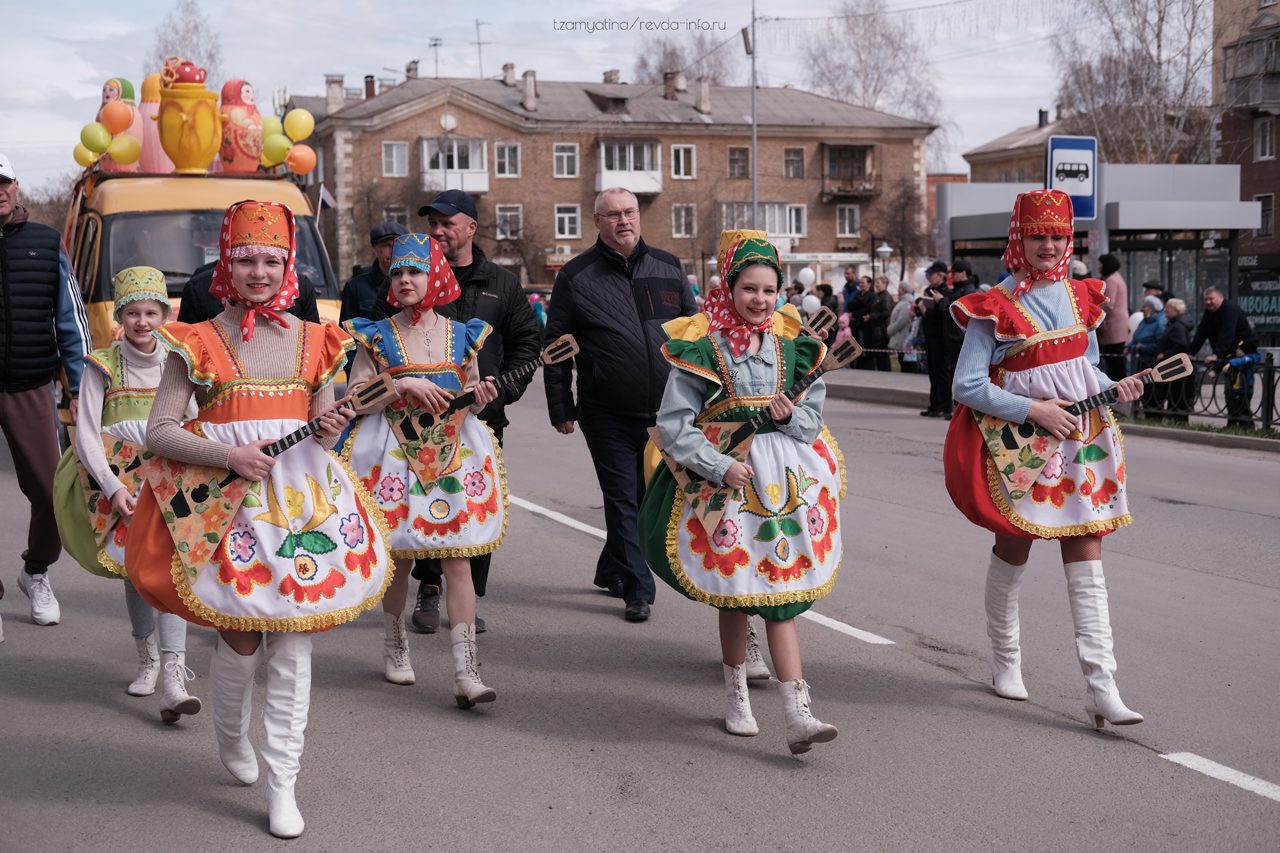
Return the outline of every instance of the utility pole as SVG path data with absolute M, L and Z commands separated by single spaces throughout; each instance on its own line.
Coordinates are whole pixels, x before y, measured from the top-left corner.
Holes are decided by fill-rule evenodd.
M 476 40 L 475 44 L 477 48 L 479 71 L 479 78 L 484 79 L 483 69 L 482 52 L 482 46 L 490 43 L 481 40 L 481 25 L 487 25 L 487 22 L 483 22 L 475 18 L 476 36 Z
M 429 37 L 429 48 L 434 51 L 435 73 L 434 75 L 435 79 L 439 79 L 439 50 L 442 45 L 443 41 L 441 37 Z
M 758 43 L 756 37 L 756 13 L 755 0 L 752 0 L 751 14 L 750 35 L 747 51 L 751 58 L 751 171 L 752 203 L 751 226 L 754 230 L 759 228 L 758 203 L 758 147 L 756 47 Z

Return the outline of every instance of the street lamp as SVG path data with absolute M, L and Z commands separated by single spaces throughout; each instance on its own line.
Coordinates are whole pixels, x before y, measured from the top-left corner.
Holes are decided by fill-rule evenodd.
M 874 250 L 875 254 L 880 258 L 882 272 L 888 279 L 887 270 L 887 261 L 893 251 L 891 247 L 886 242 L 882 241 L 880 246 Z
M 449 147 L 449 134 L 458 127 L 456 118 L 446 109 L 440 117 L 439 123 L 443 131 L 440 154 L 443 173 L 443 183 L 442 190 L 448 190 L 447 182 Z

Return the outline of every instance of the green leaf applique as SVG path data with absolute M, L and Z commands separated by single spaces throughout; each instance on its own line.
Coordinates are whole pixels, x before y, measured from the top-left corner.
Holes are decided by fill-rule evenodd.
M 336 549 L 336 543 L 327 535 L 317 530 L 309 530 L 298 535 L 299 544 L 302 549 L 313 554 L 326 554 Z
M 780 520 L 779 523 L 782 532 L 791 536 L 795 536 L 801 534 L 801 526 L 795 519 L 788 517 Z
M 1078 464 L 1084 464 L 1107 458 L 1110 454 L 1101 447 L 1095 444 L 1082 446 L 1074 458 L 1074 462 Z
M 779 534 L 779 523 L 775 520 L 771 519 L 761 524 L 754 537 L 757 541 L 768 542 L 777 538 Z

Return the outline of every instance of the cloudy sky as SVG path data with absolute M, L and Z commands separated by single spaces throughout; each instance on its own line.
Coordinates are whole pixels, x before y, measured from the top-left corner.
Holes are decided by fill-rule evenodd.
M 223 79 L 244 78 L 254 84 L 264 107 L 277 87 L 295 94 L 322 94 L 324 73 L 342 73 L 353 87 L 366 75 L 401 78 L 406 61 L 419 58 L 423 76 L 433 74 L 435 53 L 427 46 L 432 36 L 444 40 L 439 52 L 441 76 L 479 76 L 475 16 L 480 15 L 484 75 L 496 77 L 505 61 L 536 70 L 541 80 L 598 80 L 603 69 L 621 68 L 624 81 L 630 78 L 638 51 L 659 27 L 692 23 L 726 39 L 751 20 L 749 0 L 642 0 L 609 13 L 590 0 L 488 0 L 483 3 L 394 4 L 388 0 L 200 0 L 221 38 Z M 174 4 L 173 0 L 48 0 L 6 4 L 6 45 L 0 56 L 0 151 L 9 156 L 28 190 L 75 168 L 71 153 L 81 126 L 94 118 L 104 79 L 121 75 L 139 84 L 161 20 Z M 950 133 L 945 165 L 952 171 L 967 171 L 961 153 L 1017 127 L 1035 123 L 1038 108 L 1051 108 L 1057 87 L 1050 4 L 1044 0 L 887 0 L 888 8 L 917 32 L 925 48 L 920 55 L 897 57 L 902 66 L 924 64 L 938 87 Z M 758 0 L 759 30 L 758 68 L 763 84 L 806 86 L 805 45 L 832 22 L 820 20 L 833 13 L 838 0 Z M 564 22 L 611 19 L 596 33 L 574 28 Z M 728 46 L 744 74 L 747 67 L 739 40 Z

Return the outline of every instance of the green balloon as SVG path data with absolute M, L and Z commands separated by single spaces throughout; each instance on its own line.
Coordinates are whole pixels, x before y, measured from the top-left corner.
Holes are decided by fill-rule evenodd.
M 101 123 L 93 122 L 83 126 L 80 136 L 81 143 L 90 151 L 99 154 L 106 151 L 112 140 L 112 134 Z
M 264 137 L 262 153 L 263 159 L 273 166 L 284 162 L 292 146 L 292 142 L 281 133 Z
M 263 139 L 273 136 L 283 134 L 283 128 L 281 119 L 273 115 L 261 116 Z

